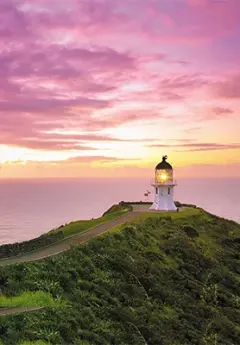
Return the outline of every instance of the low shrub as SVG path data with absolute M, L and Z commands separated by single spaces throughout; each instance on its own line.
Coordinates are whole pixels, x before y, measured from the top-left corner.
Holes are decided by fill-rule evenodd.
M 57 232 L 53 232 L 42 235 L 41 236 L 28 241 L 19 242 L 11 244 L 7 244 L 0 246 L 0 259 L 21 255 L 19 254 L 23 253 L 27 253 L 52 244 L 64 238 L 64 234 L 62 230 Z
M 65 303 L 60 299 L 53 299 L 52 295 L 46 292 L 42 291 L 31 292 L 25 291 L 25 292 L 18 296 L 9 297 L 4 295 L 0 293 L 0 308 L 8 307 L 12 308 L 13 307 L 52 307 L 63 306 Z
M 191 226 L 187 225 L 184 225 L 183 228 L 184 231 L 188 237 L 193 238 L 199 237 L 199 234 L 197 230 Z

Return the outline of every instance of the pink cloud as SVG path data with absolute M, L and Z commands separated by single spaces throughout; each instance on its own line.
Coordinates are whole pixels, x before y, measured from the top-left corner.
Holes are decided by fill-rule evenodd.
M 223 119 L 231 119 L 234 115 L 235 114 L 233 110 L 229 108 L 217 106 L 214 106 L 214 107 L 203 109 L 202 108 L 196 109 L 196 114 L 195 118 L 199 123 L 201 122 L 205 123 L 207 121 L 217 121 Z
M 14 113 L 1 113 L 2 120 L 0 124 L 0 144 L 23 147 L 41 150 L 62 150 L 66 151 L 73 150 L 88 150 L 95 149 L 90 145 L 94 142 L 109 142 L 109 146 L 111 142 L 132 141 L 94 133 L 105 129 L 110 128 L 128 123 L 141 122 L 146 120 L 146 112 L 132 113 L 128 113 L 109 115 L 107 118 L 93 117 L 89 113 L 85 113 L 72 115 L 64 112 L 60 113 L 55 108 L 53 113 L 50 107 L 46 113 L 43 113 L 37 108 L 30 109 L 36 113 L 28 114 L 21 112 L 16 118 Z M 57 129 L 63 129 L 88 132 L 87 134 L 59 134 L 45 132 Z M 155 114 L 150 114 L 148 119 L 155 118 Z M 143 138 L 138 141 L 150 141 Z M 151 140 L 155 140 L 153 137 Z
M 234 0 L 218 3 L 210 0 L 162 1 L 143 0 L 135 1 L 123 0 L 118 2 L 110 0 L 69 0 L 67 8 L 64 2 L 56 0 L 1 0 L 0 8 L 0 143 L 43 150 L 92 150 L 92 141 L 107 141 L 111 150 L 111 142 L 122 139 L 103 136 L 100 132 L 125 125 L 132 126 L 136 124 L 143 129 L 146 123 L 151 124 L 158 119 L 167 119 L 175 124 L 184 122 L 193 128 L 199 128 L 197 124 L 213 119 L 217 120 L 236 111 L 235 106 L 205 106 L 208 110 L 208 118 L 197 114 L 186 114 L 181 110 L 182 116 L 172 115 L 171 111 L 183 105 L 192 109 L 197 102 L 219 97 L 239 100 L 239 75 L 236 73 L 227 79 L 222 77 L 226 72 L 217 57 L 209 51 L 209 46 L 199 45 L 211 41 L 211 47 L 219 53 L 227 47 L 231 59 L 231 46 L 239 35 L 239 0 Z M 79 134 L 66 136 L 48 134 L 60 130 L 65 131 L 76 130 Z M 220 146 L 193 146 L 185 148 L 212 150 Z M 203 96 L 204 88 L 214 90 L 207 97 Z M 220 81 L 213 83 L 217 74 Z M 215 104 L 214 100 L 209 104 Z
M 210 4 L 209 0 L 186 0 L 187 4 L 188 4 L 192 6 L 205 6 L 209 4 Z
M 27 5 L 23 0 L 18 2 L 18 6 L 12 6 L 10 8 L 12 21 L 9 22 L 14 29 L 13 33 L 17 35 L 23 30 L 25 37 L 30 37 L 33 35 L 38 35 L 46 40 L 52 35 L 56 38 L 59 32 L 71 34 L 83 38 L 89 37 L 91 39 L 98 38 L 99 42 L 107 41 L 109 37 L 113 37 L 117 35 L 127 34 L 132 37 L 137 35 L 151 39 L 158 39 L 167 42 L 187 42 L 206 41 L 214 37 L 228 34 L 234 30 L 237 26 L 239 21 L 239 0 L 219 1 L 188 0 L 174 3 L 165 1 L 158 2 L 150 0 L 139 1 L 130 3 L 126 0 L 116 3 L 110 0 L 96 1 L 98 0 L 78 1 L 69 0 L 68 12 L 64 6 L 59 5 L 59 1 L 53 0 L 49 3 L 41 1 L 33 1 Z M 140 15 L 138 11 L 140 9 L 144 15 Z M 4 0 L 4 8 L 8 2 Z M 7 25 L 2 29 L 7 31 Z M 18 26 L 23 29 L 17 30 Z
M 74 150 L 83 151 L 87 151 L 98 150 L 95 148 L 90 146 L 86 146 L 76 142 L 59 140 L 60 141 L 52 140 L 46 140 L 44 141 L 37 138 L 35 139 L 26 139 L 16 140 L 15 144 L 13 138 L 11 142 L 10 146 L 13 146 L 22 147 L 35 150 L 48 151 L 69 151 Z
M 1 71 L 1 75 L 7 77 L 28 77 L 32 76 L 47 77 L 53 77 L 57 79 L 69 79 L 85 77 L 86 73 L 94 69 L 94 72 L 103 71 L 117 70 L 121 71 L 132 70 L 136 68 L 134 58 L 127 53 L 121 53 L 109 48 L 102 48 L 88 49 L 68 47 L 62 48 L 57 45 L 48 46 L 32 44 L 33 45 L 28 46 L 29 51 L 26 51 L 24 47 L 21 49 L 5 52 L 1 54 L 0 61 L 3 68 Z
M 236 73 L 232 75 L 228 77 L 230 78 L 218 82 L 213 85 L 213 91 L 215 95 L 221 98 L 239 99 L 240 97 L 240 73 Z
M 78 107 L 86 109 L 87 108 L 92 108 L 99 109 L 104 108 L 110 105 L 108 101 L 94 99 L 82 98 L 65 100 L 63 99 L 44 99 L 38 98 L 40 99 L 31 99 L 27 102 L 23 100 L 16 102 L 0 101 L 0 112 L 12 112 L 16 111 L 21 112 L 38 113 L 42 113 L 45 111 L 49 112 L 63 110 L 68 107 Z
M 199 88 L 208 84 L 210 82 L 204 76 L 196 74 L 192 74 L 187 75 L 180 75 L 174 76 L 174 75 L 168 78 L 161 80 L 160 83 L 161 87 L 165 89 L 172 89 L 170 90 L 177 89 L 183 89 L 181 90 L 188 89 Z
M 164 100 L 171 101 L 181 101 L 185 99 L 185 97 L 176 93 L 167 91 L 163 92 L 162 92 L 160 97 Z
M 161 148 L 167 148 L 174 149 L 174 151 L 179 152 L 195 152 L 206 151 L 227 150 L 239 150 L 240 148 L 240 143 L 227 144 L 215 143 L 186 143 L 182 142 L 182 143 L 171 145 L 173 144 L 155 144 L 149 145 L 150 147 Z
M 231 35 L 238 27 L 240 12 L 240 4 L 238 0 L 219 1 L 211 0 L 185 0 L 187 1 L 171 2 L 149 2 L 153 13 L 155 13 L 155 18 L 159 18 L 158 23 L 154 22 L 154 28 L 155 29 L 144 33 L 150 38 L 164 42 L 188 44 L 195 44 L 212 42 L 214 38 Z M 167 18 L 167 25 L 163 18 Z
M 23 38 L 27 36 L 31 35 L 31 30 L 29 30 L 29 25 L 28 18 L 20 11 L 16 5 L 16 3 L 6 0 L 1 0 L 0 7 L 0 35 L 1 39 L 10 39 Z
M 96 163 L 94 162 L 103 163 L 109 163 L 123 161 L 134 161 L 131 159 L 114 157 L 102 156 L 80 156 L 78 157 L 73 157 L 68 159 L 64 161 L 66 164 L 71 163 L 82 163 L 86 164 L 87 163 Z M 136 161 L 138 161 L 137 158 Z
M 212 110 L 215 115 L 219 116 L 224 115 L 228 115 L 233 113 L 233 110 L 229 109 L 230 108 L 218 107 L 213 107 Z
M 240 143 L 238 144 L 229 144 L 211 143 L 195 143 L 197 144 L 184 145 L 184 149 L 176 150 L 176 151 L 181 152 L 194 152 L 207 151 L 226 150 L 239 150 L 240 148 Z M 185 149 L 187 147 L 191 147 L 186 150 Z

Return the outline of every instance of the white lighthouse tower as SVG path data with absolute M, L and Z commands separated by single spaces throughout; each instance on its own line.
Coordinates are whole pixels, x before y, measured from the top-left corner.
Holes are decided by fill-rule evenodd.
M 155 177 L 154 181 L 150 184 L 154 187 L 155 191 L 155 198 L 150 210 L 176 211 L 177 207 L 175 205 L 173 199 L 173 189 L 176 184 L 173 180 L 173 169 L 171 165 L 166 161 L 168 156 L 163 156 L 161 162 L 156 166 L 155 171 Z

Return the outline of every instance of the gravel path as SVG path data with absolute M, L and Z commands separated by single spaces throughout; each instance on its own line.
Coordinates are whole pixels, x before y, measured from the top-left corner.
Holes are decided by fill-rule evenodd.
M 0 266 L 3 266 L 22 262 L 26 262 L 39 260 L 48 257 L 56 255 L 69 249 L 72 245 L 76 245 L 87 241 L 108 231 L 112 228 L 118 225 L 132 220 L 140 214 L 142 214 L 138 212 L 131 212 L 115 220 L 108 221 L 102 224 L 100 224 L 82 233 L 75 235 L 60 242 L 39 250 L 22 256 L 5 259 L 0 260 Z M 10 315 L 39 310 L 43 307 L 15 307 L 13 308 L 0 308 L 0 317 Z
M 15 314 L 19 314 L 25 312 L 35 311 L 38 310 L 43 309 L 43 307 L 15 307 L 11 308 L 0 308 L 0 317 L 3 316 L 11 315 Z
M 15 257 L 12 257 L 0 260 L 0 266 L 4 266 L 17 263 L 33 261 L 39 260 L 48 257 L 56 255 L 70 249 L 71 246 L 86 242 L 90 239 L 102 234 L 106 232 L 117 225 L 130 221 L 137 217 L 142 212 L 131 212 L 117 219 L 108 221 L 98 225 L 86 231 L 67 238 L 62 241 L 49 246 L 30 253 Z

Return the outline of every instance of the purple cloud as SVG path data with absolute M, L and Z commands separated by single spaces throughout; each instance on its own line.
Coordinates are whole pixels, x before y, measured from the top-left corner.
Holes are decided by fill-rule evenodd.
M 221 98 L 239 99 L 240 97 L 240 73 L 236 73 L 232 75 L 229 78 L 224 80 L 225 81 L 220 81 L 214 84 L 213 86 L 213 90 L 215 95 Z
M 225 115 L 229 115 L 233 113 L 233 110 L 228 108 L 222 107 L 213 107 L 212 110 L 214 114 L 218 116 Z
M 193 109 L 198 102 L 215 104 L 215 98 L 233 99 L 235 103 L 239 100 L 240 80 L 238 72 L 230 72 L 228 80 L 221 75 L 227 75 L 227 68 L 238 69 L 221 63 L 222 51 L 229 51 L 228 59 L 232 58 L 236 51 L 231 46 L 237 46 L 239 39 L 239 0 L 231 0 L 217 4 L 210 0 L 162 1 L 143 0 L 135 1 L 124 0 L 117 2 L 110 0 L 68 0 L 68 7 L 64 2 L 56 0 L 1 0 L 0 8 L 0 143 L 30 148 L 37 150 L 92 150 L 92 141 L 105 141 L 110 143 L 122 139 L 105 136 L 100 132 L 123 126 L 150 126 L 163 119 L 178 125 L 183 122 L 197 128 L 200 122 L 226 117 L 237 110 L 237 105 L 208 107 L 208 117 L 193 113 L 189 114 L 187 109 Z M 184 149 L 207 150 L 220 149 L 220 145 L 216 146 L 183 146 Z M 74 135 L 59 135 L 60 131 L 67 133 L 74 131 Z M 178 105 L 181 117 L 176 114 Z M 211 89 L 211 93 L 203 93 Z M 185 114 L 181 106 L 186 108 Z M 228 146 L 222 146 L 223 151 Z
M 208 84 L 209 82 L 208 80 L 201 75 L 195 74 L 191 74 L 187 75 L 179 75 L 175 77 L 172 77 L 161 80 L 160 85 L 161 87 L 165 89 L 169 89 L 174 90 L 172 89 L 185 90 L 199 88 Z
M 149 145 L 150 147 L 161 148 L 165 148 L 174 149 L 174 151 L 179 152 L 190 152 L 194 151 L 198 152 L 202 151 L 206 151 L 227 150 L 231 150 L 240 149 L 240 143 L 227 144 L 213 143 L 183 143 L 185 142 L 177 144 L 172 145 L 164 144 L 155 144 Z

